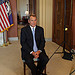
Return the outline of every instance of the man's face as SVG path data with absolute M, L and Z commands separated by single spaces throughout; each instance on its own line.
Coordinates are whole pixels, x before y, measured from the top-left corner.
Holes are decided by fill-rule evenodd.
M 31 16 L 29 20 L 28 21 L 32 27 L 35 27 L 37 23 L 37 21 L 36 17 Z

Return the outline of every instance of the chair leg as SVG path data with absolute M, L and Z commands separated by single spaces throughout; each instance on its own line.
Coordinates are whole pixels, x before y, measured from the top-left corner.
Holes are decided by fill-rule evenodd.
M 23 65 L 24 63 L 24 75 L 26 75 L 26 65 L 24 61 Z M 46 73 L 46 68 L 45 66 L 44 73 L 45 75 Z
M 26 75 L 26 66 L 24 61 L 24 75 Z
M 46 68 L 45 66 L 44 73 L 45 75 L 46 73 Z

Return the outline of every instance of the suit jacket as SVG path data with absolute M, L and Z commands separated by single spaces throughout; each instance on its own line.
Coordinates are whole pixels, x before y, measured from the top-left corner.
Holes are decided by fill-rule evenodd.
M 21 29 L 21 35 L 20 42 L 22 47 L 21 50 L 22 54 L 22 58 L 23 58 L 27 55 L 25 54 L 29 54 L 32 50 L 33 52 L 33 43 L 34 45 L 33 40 L 33 35 L 31 29 L 29 25 L 27 25 L 27 26 Z M 35 33 L 35 37 L 36 43 L 38 50 L 42 50 L 42 52 L 44 52 L 45 42 L 44 35 L 44 31 L 42 27 L 38 26 L 36 26 Z

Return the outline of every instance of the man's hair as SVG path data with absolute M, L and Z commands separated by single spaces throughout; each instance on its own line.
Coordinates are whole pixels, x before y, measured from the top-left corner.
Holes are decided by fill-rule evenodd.
M 29 21 L 31 16 L 32 16 L 37 18 L 35 14 L 31 15 L 28 17 Z

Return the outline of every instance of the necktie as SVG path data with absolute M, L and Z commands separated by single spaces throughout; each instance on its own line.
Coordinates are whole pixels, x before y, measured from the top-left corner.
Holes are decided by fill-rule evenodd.
M 34 27 L 32 33 L 33 31 L 33 42 L 34 40 L 33 49 L 35 53 L 38 49 L 37 48 L 37 47 L 35 39 L 35 32 Z

